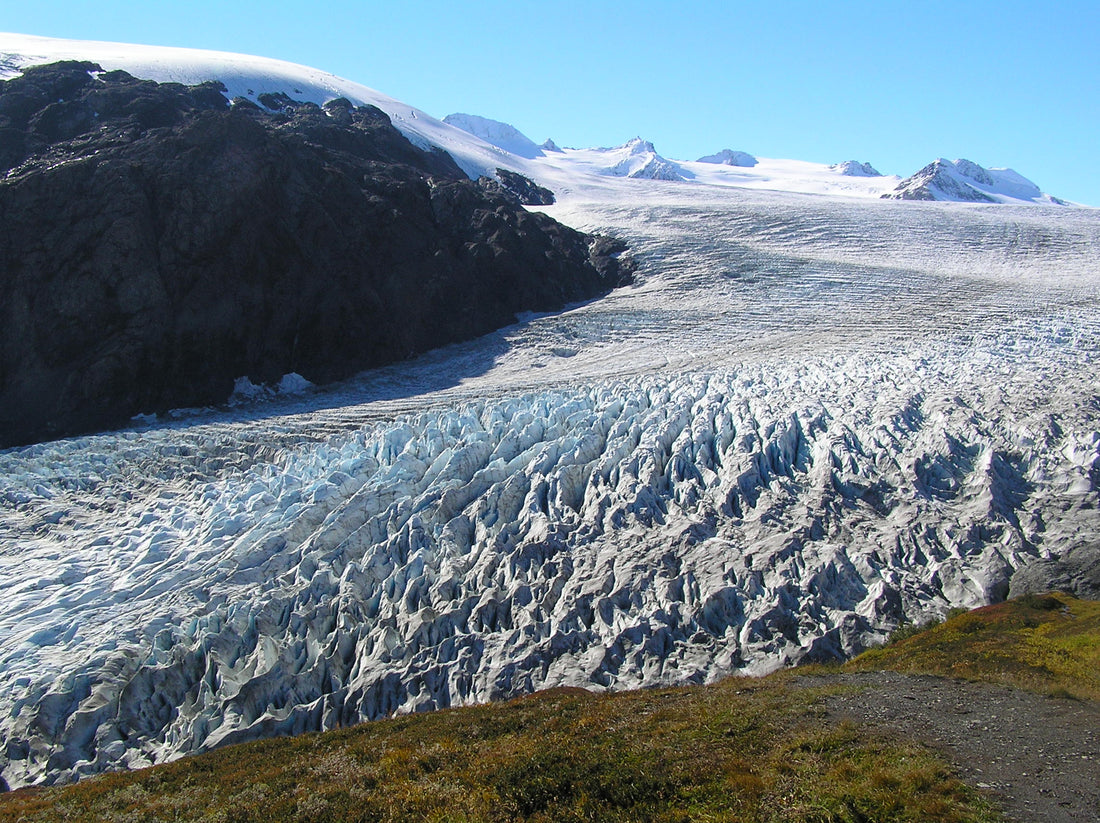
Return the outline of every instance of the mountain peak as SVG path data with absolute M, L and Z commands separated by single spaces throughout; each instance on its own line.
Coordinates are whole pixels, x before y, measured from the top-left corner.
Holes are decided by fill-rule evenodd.
M 609 175 L 641 179 L 648 179 L 670 181 L 683 181 L 692 176 L 677 164 L 659 155 L 652 142 L 636 136 L 620 147 L 604 151 L 621 158 L 606 170 Z
M 1011 169 L 1003 168 L 987 168 L 967 159 L 948 160 L 944 158 L 939 158 L 902 181 L 893 191 L 882 196 L 887 199 L 926 200 L 990 203 L 1019 202 L 1044 202 L 1060 204 L 1059 200 L 1043 194 L 1036 184 Z
M 490 144 L 523 158 L 532 159 L 543 155 L 543 150 L 529 138 L 512 125 L 480 116 L 462 113 L 454 113 L 443 118 L 443 122 L 475 136 Z
M 758 163 L 757 159 L 752 155 L 746 152 L 733 150 L 727 148 L 722 150 L 716 154 L 700 157 L 697 162 L 726 165 L 740 167 L 755 167 Z
M 642 154 L 651 153 L 656 154 L 656 150 L 653 143 L 638 136 L 631 139 L 621 147 L 627 149 L 633 154 Z
M 829 168 L 845 176 L 862 177 L 880 177 L 883 175 L 878 171 L 869 163 L 852 160 L 848 160 L 837 164 L 831 165 Z

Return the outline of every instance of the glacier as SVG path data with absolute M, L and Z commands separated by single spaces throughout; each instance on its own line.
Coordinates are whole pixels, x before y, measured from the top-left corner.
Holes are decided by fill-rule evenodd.
M 1100 404 L 1096 389 L 1100 224 L 1093 210 L 851 200 L 601 177 L 544 210 L 581 228 L 609 230 L 626 239 L 641 264 L 638 284 L 559 314 L 531 316 L 500 332 L 310 393 L 0 453 L 0 773 L 11 788 L 158 762 L 233 741 L 335 727 L 392 714 L 480 702 L 564 684 L 604 690 L 701 681 L 856 653 L 900 624 L 1003 598 L 1014 570 L 1096 540 Z
M 339 94 L 380 104 L 411 139 L 448 148 L 471 175 L 504 166 L 555 190 L 557 203 L 540 209 L 571 226 L 624 239 L 640 266 L 635 284 L 555 315 L 524 315 L 512 327 L 332 386 L 305 389 L 309 375 L 287 379 L 286 390 L 256 392 L 244 375 L 232 406 L 136 420 L 132 429 L 0 451 L 0 786 L 48 785 L 111 769 L 146 766 L 234 741 L 336 727 L 387 715 L 482 702 L 560 685 L 610 689 L 698 682 L 853 654 L 903 624 L 1000 599 L 1017 571 L 1096 544 L 1100 526 L 1100 402 L 1095 365 L 1100 344 L 1100 212 L 1087 208 L 880 200 L 899 179 L 853 177 L 817 164 L 762 159 L 752 168 L 676 162 L 682 180 L 644 179 L 607 173 L 615 150 L 564 150 L 522 159 L 369 89 L 301 67 L 239 56 L 63 41 L 2 36 L 11 72 L 38 56 L 78 56 L 190 82 L 222 74 L 231 93 L 268 90 L 320 100 Z M 662 159 L 642 140 L 618 149 L 628 161 Z

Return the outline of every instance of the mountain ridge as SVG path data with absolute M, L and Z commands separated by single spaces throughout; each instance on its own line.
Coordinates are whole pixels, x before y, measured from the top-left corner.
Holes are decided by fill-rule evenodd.
M 346 97 L 357 105 L 375 105 L 389 116 L 395 127 L 421 148 L 438 147 L 449 153 L 469 177 L 494 176 L 500 166 L 521 174 L 550 189 L 571 185 L 571 178 L 589 173 L 609 173 L 590 149 L 562 152 L 536 144 L 510 124 L 473 114 L 463 115 L 480 123 L 465 131 L 375 90 L 315 69 L 268 58 L 209 51 L 68 40 L 0 33 L 0 77 L 11 76 L 36 61 L 59 59 L 90 59 L 109 68 L 122 68 L 148 79 L 194 84 L 215 79 L 225 83 L 227 99 L 247 99 L 262 106 L 261 95 L 282 95 L 319 105 L 337 97 Z M 914 180 L 925 168 L 908 178 L 882 177 L 879 185 L 839 185 L 834 178 L 856 166 L 817 164 L 761 158 L 758 166 L 714 164 L 703 175 L 696 172 L 698 162 L 670 160 L 651 150 L 645 162 L 623 156 L 619 170 L 611 173 L 634 178 L 764 188 L 785 191 L 892 199 L 928 199 L 1061 205 L 1064 201 L 1038 193 L 1038 188 L 1020 176 L 1009 188 L 1019 196 L 977 189 L 961 178 L 956 185 L 924 187 Z M 514 140 L 518 154 L 508 150 L 507 140 Z M 725 172 L 712 170 L 714 165 L 725 168 Z

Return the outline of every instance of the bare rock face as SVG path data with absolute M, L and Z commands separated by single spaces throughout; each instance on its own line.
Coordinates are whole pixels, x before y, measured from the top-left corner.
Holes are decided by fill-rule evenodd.
M 554 205 L 555 197 L 552 191 L 537 184 L 525 176 L 503 168 L 497 168 L 497 175 L 501 186 L 518 198 L 520 203 L 524 205 Z
M 919 200 L 929 201 L 938 200 L 951 200 L 966 202 L 995 203 L 994 198 L 959 177 L 964 177 L 984 185 L 992 185 L 993 182 L 987 171 L 971 161 L 963 160 L 952 163 L 943 159 L 938 159 L 899 183 L 893 191 L 882 195 L 882 199 Z
M 1015 572 L 1011 578 L 1008 596 L 1015 597 L 1031 594 L 1040 594 L 1052 591 L 1063 591 L 1081 599 L 1100 600 L 1100 544 L 1077 546 L 1058 558 L 1035 560 Z
M 240 375 L 268 383 L 294 371 L 319 384 L 509 324 L 519 310 L 545 311 L 607 292 L 624 276 L 614 255 L 594 256 L 592 238 L 520 208 L 513 196 L 470 182 L 443 151 L 424 152 L 411 145 L 380 110 L 336 100 L 322 108 L 285 99 L 229 106 L 216 83 L 192 87 L 143 81 L 84 62 L 32 68 L 0 89 L 0 226 L 0 447 L 122 424 L 135 414 L 224 401 Z

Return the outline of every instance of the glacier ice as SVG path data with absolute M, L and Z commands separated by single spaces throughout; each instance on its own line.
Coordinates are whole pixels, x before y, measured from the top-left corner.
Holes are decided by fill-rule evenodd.
M 954 204 L 858 203 L 767 192 L 688 191 L 681 186 L 604 177 L 589 189 L 578 186 L 546 210 L 582 228 L 605 227 L 627 240 L 642 266 L 638 284 L 559 315 L 528 317 L 514 327 L 330 389 L 93 436 L 0 452 L 0 775 L 12 787 L 162 761 L 225 743 L 569 685 L 600 689 L 696 682 L 854 653 L 900 623 L 1003 597 L 1015 569 L 1095 540 L 1100 464 L 1100 413 L 1095 384 L 1100 224 L 1091 210 L 976 209 Z

